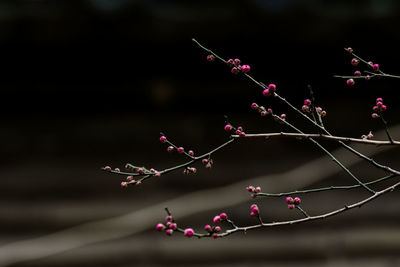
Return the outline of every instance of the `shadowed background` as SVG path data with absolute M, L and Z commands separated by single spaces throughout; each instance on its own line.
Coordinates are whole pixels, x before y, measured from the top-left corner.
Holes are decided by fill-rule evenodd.
M 122 178 L 99 171 L 101 166 L 123 167 L 126 162 L 161 169 L 182 162 L 181 157 L 167 154 L 158 141 L 160 130 L 177 144 L 201 154 L 224 142 L 228 136 L 223 130 L 225 114 L 235 124 L 252 133 L 282 131 L 280 126 L 250 111 L 250 104 L 255 101 L 288 114 L 288 120 L 308 131 L 313 131 L 300 118 L 272 99 L 265 99 L 259 89 L 241 76 L 234 76 L 221 62 L 210 63 L 205 60 L 207 54 L 192 43 L 190 38 L 195 38 L 224 58 L 238 58 L 252 67 L 251 74 L 265 83 L 276 82 L 280 94 L 299 107 L 308 95 L 307 84 L 313 85 L 318 102 L 328 113 L 325 124 L 333 133 L 356 137 L 381 129 L 381 124 L 369 118 L 376 96 L 382 97 L 389 108 L 386 116 L 391 125 L 399 124 L 397 99 L 400 80 L 357 81 L 353 88 L 346 87 L 344 80 L 332 78 L 333 74 L 350 74 L 356 69 L 349 64 L 351 57 L 344 52 L 343 47 L 352 46 L 357 54 L 380 64 L 384 72 L 400 74 L 397 64 L 399 2 L 393 0 L 349 1 L 215 1 L 210 3 L 192 1 L 89 0 L 85 1 L 5 0 L 0 3 L 0 48 L 2 69 L 0 83 L 0 146 L 1 150 L 0 191 L 0 253 L 13 249 L 16 256 L 4 266 L 134 266 L 197 265 L 244 266 L 254 264 L 269 266 L 358 266 L 394 266 L 399 263 L 400 239 L 397 191 L 363 208 L 340 217 L 306 225 L 257 231 L 223 240 L 188 240 L 179 234 L 169 238 L 154 231 L 154 224 L 164 219 L 164 202 L 188 193 L 237 184 L 222 195 L 217 189 L 199 202 L 206 208 L 174 214 L 179 224 L 200 229 L 218 212 L 225 209 L 240 225 L 254 222 L 247 216 L 250 199 L 244 189 L 250 179 L 258 176 L 285 174 L 319 158 L 323 155 L 308 143 L 285 139 L 242 141 L 215 155 L 213 171 L 208 172 L 199 165 L 197 176 L 183 176 L 179 171 L 123 191 L 119 186 Z M 341 172 L 318 176 L 312 182 L 300 171 L 292 180 L 270 178 L 271 188 L 281 191 L 332 184 L 352 184 L 351 179 Z M 366 196 L 365 192 L 358 190 L 353 193 L 333 192 L 304 197 L 304 207 L 313 213 L 336 208 Z M 108 230 L 110 237 L 91 242 L 87 230 L 79 225 L 133 213 L 147 218 L 132 217 L 132 227 L 115 222 Z M 64 243 L 68 249 L 43 253 L 39 238 L 71 227 L 78 227 L 77 239 L 53 239 L 54 247 Z M 265 210 L 266 221 L 293 218 L 298 214 L 286 210 L 282 199 L 256 200 Z M 351 167 L 359 177 L 368 180 L 383 174 L 364 164 L 356 163 Z M 397 150 L 375 155 L 378 160 L 399 168 Z M 24 249 L 27 240 L 35 240 L 38 251 Z M 242 201 L 226 206 L 226 194 Z M 102 236 L 105 229 L 93 227 L 90 234 Z M 111 236 L 121 228 L 125 229 L 120 236 Z M 146 226 L 138 227 L 135 222 L 144 220 Z M 336 168 L 328 159 L 324 166 Z M 335 145 L 326 142 L 327 148 L 336 149 Z

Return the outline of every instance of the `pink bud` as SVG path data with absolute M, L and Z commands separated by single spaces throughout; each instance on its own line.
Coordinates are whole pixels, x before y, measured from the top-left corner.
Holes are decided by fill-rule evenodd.
M 378 109 L 378 106 L 373 106 L 372 110 L 375 111 L 379 110 Z
M 294 203 L 295 205 L 299 205 L 301 203 L 301 199 L 299 197 L 295 197 L 294 199 Z
M 120 172 L 120 169 L 119 168 L 115 168 L 114 171 L 116 172 Z
M 383 99 L 380 97 L 379 96 L 376 100 L 376 103 L 381 102 L 383 102 Z
M 242 72 L 245 73 L 246 73 L 250 71 L 250 66 L 248 65 L 242 65 L 241 68 Z
M 269 114 L 273 114 L 273 110 L 270 108 L 268 108 L 267 111 Z
M 126 180 L 128 181 L 132 181 L 134 179 L 132 175 L 128 176 L 127 176 Z
M 207 57 L 207 61 L 211 61 L 210 62 L 215 60 L 215 56 L 213 55 L 208 55 Z
M 190 156 L 194 156 L 194 151 L 193 150 L 189 150 L 188 153 Z
M 165 136 L 161 136 L 160 138 L 160 142 L 164 143 L 165 141 L 166 143 L 167 138 Z
M 258 214 L 259 213 L 259 209 L 258 206 L 254 206 L 251 210 L 253 213 Z
M 212 165 L 211 162 L 208 162 L 205 166 L 206 169 L 211 169 Z
M 376 113 L 372 113 L 371 115 L 373 119 L 379 118 L 380 116 Z
M 346 51 L 350 54 L 354 53 L 353 52 L 353 49 L 351 47 L 348 47 L 347 49 L 346 47 Z
M 111 171 L 112 168 L 109 166 L 105 166 L 104 169 L 106 171 Z
M 307 105 L 303 105 L 302 107 L 302 111 L 305 112 L 309 112 L 310 111 L 310 107 Z
M 188 237 L 189 238 L 193 236 L 194 234 L 194 230 L 192 228 L 188 228 L 184 230 L 184 236 Z
M 237 67 L 233 67 L 231 70 L 232 73 L 234 74 L 238 74 L 240 71 Z
M 213 235 L 212 235 L 214 239 L 217 239 L 219 237 L 218 233 L 213 233 Z
M 263 89 L 263 95 L 265 96 L 269 96 L 270 94 L 270 90 L 269 89 L 265 89 L 264 91 Z
M 166 216 L 165 220 L 166 218 L 166 221 L 170 222 L 174 219 L 173 218 L 171 215 L 167 215 L 169 216 Z
M 381 111 L 386 111 L 387 107 L 386 105 L 382 105 L 380 108 Z
M 261 111 L 260 114 L 262 116 L 266 116 L 268 113 L 265 111 Z
M 174 151 L 174 147 L 173 146 L 169 146 L 167 149 L 168 152 L 170 152 Z
M 226 213 L 221 213 L 219 216 L 221 220 L 226 220 L 228 217 Z
M 252 217 L 253 217 L 257 215 L 257 214 L 252 211 L 250 213 L 251 218 Z
M 240 65 L 241 62 L 240 59 L 236 58 L 235 60 L 234 58 L 234 65 L 236 66 Z
M 377 102 L 376 105 L 379 109 L 380 108 L 383 106 L 383 103 L 381 102 Z
M 160 223 L 159 222 L 156 226 L 156 230 L 158 231 L 162 231 L 166 229 L 166 226 L 164 224 Z
M 254 192 L 255 190 L 254 186 L 253 186 L 249 185 L 251 186 L 246 187 L 246 190 L 250 192 Z
M 234 63 L 233 59 L 228 59 L 227 62 L 226 62 L 229 67 L 231 67 L 235 64 Z
M 171 229 L 167 229 L 166 231 L 166 235 L 169 236 L 171 236 L 172 235 L 174 231 Z
M 368 66 L 369 64 L 372 68 L 374 63 L 371 61 L 369 61 L 368 64 Z
M 304 105 L 308 105 L 307 106 L 311 105 L 311 100 L 309 99 L 305 99 L 304 101 Z
M 169 227 L 168 225 L 169 229 L 176 230 L 177 228 L 177 224 L 175 223 L 170 223 Z
M 121 187 L 123 188 L 127 187 L 127 184 L 129 183 L 125 182 L 121 182 Z
M 244 132 L 240 132 L 239 136 L 240 134 L 240 137 L 245 137 L 246 135 L 246 133 Z
M 221 227 L 219 226 L 215 226 L 214 229 L 215 232 L 220 232 L 221 231 Z
M 362 139 L 366 139 L 368 137 L 366 135 L 362 135 L 361 138 Z
M 354 76 L 361 76 L 361 72 L 358 70 L 357 70 L 354 72 Z
M 258 103 L 253 103 L 252 102 L 251 107 L 253 110 L 256 110 L 260 107 L 256 104 Z
M 352 86 L 356 83 L 355 82 L 354 79 L 349 79 L 346 81 L 347 85 Z
M 365 80 L 370 80 L 371 78 L 371 76 L 370 75 L 366 75 L 365 78 Z
M 204 231 L 210 232 L 208 233 L 212 232 L 212 227 L 209 225 L 205 225 L 204 229 L 206 230 Z
M 213 220 L 214 224 L 219 224 L 221 220 L 220 215 L 219 217 L 218 215 L 214 217 Z
M 372 139 L 373 138 L 373 134 L 371 132 L 367 135 L 367 139 Z
M 268 85 L 268 89 L 272 92 L 275 92 L 276 90 L 276 85 L 271 83 L 271 84 Z
M 373 66 L 372 66 L 375 71 L 379 71 L 379 64 L 373 64 Z
M 291 204 L 295 203 L 294 202 L 294 199 L 291 197 L 286 197 L 286 203 Z
M 288 204 L 288 209 L 294 209 L 295 207 L 295 205 L 293 204 Z
M 359 60 L 355 58 L 354 57 L 351 61 L 351 63 L 353 66 L 357 66 L 359 64 Z
M 255 192 L 258 193 L 262 192 L 261 191 L 261 186 L 260 188 L 259 186 L 255 188 Z
M 316 112 L 320 114 L 322 112 L 322 108 L 320 107 L 316 107 Z
M 184 153 L 184 148 L 183 147 L 179 147 L 177 150 L 177 152 L 181 154 Z
M 281 114 L 280 117 L 283 121 L 284 120 L 286 119 L 286 114 Z
M 208 162 L 208 159 L 204 158 L 203 160 L 202 158 L 202 163 L 205 164 Z
M 228 125 L 225 125 L 224 130 L 228 132 L 232 130 L 232 126 L 230 124 L 226 124 Z
M 160 177 L 161 175 L 161 173 L 159 172 L 157 172 L 153 175 L 156 177 Z

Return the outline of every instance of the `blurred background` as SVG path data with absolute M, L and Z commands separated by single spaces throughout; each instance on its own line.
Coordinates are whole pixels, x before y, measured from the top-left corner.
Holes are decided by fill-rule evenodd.
M 167 153 L 158 140 L 160 130 L 173 142 L 199 154 L 207 152 L 227 140 L 223 127 L 226 114 L 234 125 L 242 125 L 247 133 L 289 131 L 251 111 L 250 104 L 256 102 L 272 108 L 278 113 L 287 113 L 289 120 L 308 132 L 314 131 L 302 119 L 274 100 L 262 97 L 261 90 L 240 75 L 234 77 L 223 63 L 206 61 L 207 54 L 191 42 L 195 38 L 224 58 L 239 58 L 251 67 L 251 74 L 264 83 L 276 83 L 280 94 L 299 107 L 308 95 L 307 84 L 312 85 L 319 105 L 327 111 L 325 126 L 336 135 L 358 137 L 371 131 L 382 138 L 381 125 L 369 117 L 377 96 L 383 97 L 388 109 L 386 116 L 395 138 L 400 137 L 397 98 L 400 81 L 387 79 L 359 81 L 350 89 L 342 79 L 332 78 L 336 74 L 350 75 L 355 70 L 343 48 L 352 46 L 356 54 L 380 64 L 383 71 L 400 75 L 398 48 L 400 37 L 398 33 L 400 2 L 393 0 L 344 1 L 290 0 L 212 1 L 100 0 L 67 1 L 31 0 L 1 0 L 0 5 L 0 60 L 2 68 L 0 76 L 0 158 L 0 266 L 367 266 L 400 266 L 399 194 L 394 192 L 362 208 L 334 218 L 297 226 L 266 229 L 232 236 L 221 240 L 188 240 L 179 234 L 169 237 L 154 231 L 154 226 L 165 217 L 164 207 L 168 206 L 181 227 L 192 227 L 199 231 L 219 212 L 226 211 L 240 226 L 255 223 L 248 215 L 249 204 L 258 202 L 266 221 L 283 220 L 302 216 L 286 209 L 283 199 L 251 199 L 244 189 L 248 184 L 263 185 L 263 191 L 278 192 L 328 185 L 353 184 L 352 180 L 310 143 L 287 139 L 243 140 L 215 154 L 213 170 L 209 171 L 197 164 L 198 174 L 190 177 L 177 172 L 144 182 L 140 187 L 120 188 L 121 177 L 102 172 L 100 168 L 106 165 L 122 168 L 127 163 L 162 169 L 181 163 L 185 159 Z M 303 206 L 312 215 L 338 208 L 368 196 L 362 189 L 349 192 L 320 193 L 303 197 Z M 385 175 L 330 143 L 322 143 L 335 152 L 364 181 Z M 400 168 L 398 149 L 362 147 L 379 161 Z

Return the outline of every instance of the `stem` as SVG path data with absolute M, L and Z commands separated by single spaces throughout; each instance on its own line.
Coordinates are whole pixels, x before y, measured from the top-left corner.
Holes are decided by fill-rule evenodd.
M 343 137 L 321 134 L 291 133 L 281 132 L 279 133 L 269 133 L 251 134 L 247 134 L 244 136 L 234 135 L 230 136 L 235 139 L 252 138 L 263 138 L 280 137 L 280 136 L 287 137 L 300 138 L 309 139 L 307 138 L 319 139 L 338 142 L 339 141 L 359 143 L 371 145 L 400 145 L 400 141 L 392 141 L 394 142 L 377 140 L 364 139 Z
M 373 194 L 375 194 L 375 192 L 363 183 L 348 169 L 335 157 L 327 150 L 320 144 L 312 138 L 308 138 L 308 139 L 320 148 L 324 152 L 337 164 L 347 173 L 360 185 L 362 186 L 368 191 Z M 275 115 L 273 115 L 273 117 L 278 119 L 285 124 L 301 134 L 305 134 L 300 130 L 298 129 L 294 126 L 285 120 L 281 119 L 279 116 Z
M 340 186 L 332 186 L 313 189 L 303 190 L 298 190 L 290 192 L 278 193 L 261 193 L 263 192 L 253 194 L 254 197 L 277 197 L 288 196 L 298 194 L 302 194 L 332 190 L 348 190 L 360 187 L 362 185 L 356 184 L 358 185 Z M 368 185 L 370 185 L 378 183 L 397 176 L 393 174 L 390 174 L 390 175 L 382 177 L 373 181 L 367 182 L 363 184 Z
M 304 210 L 299 206 L 296 206 L 296 210 L 297 209 L 307 218 L 311 217 L 306 213 L 308 212 L 304 212 L 306 211 Z
M 380 117 L 382 122 L 383 122 L 385 129 L 386 134 L 390 142 L 390 143 L 394 143 L 394 142 L 389 132 L 389 128 L 388 127 L 387 122 L 383 117 L 381 113 Z

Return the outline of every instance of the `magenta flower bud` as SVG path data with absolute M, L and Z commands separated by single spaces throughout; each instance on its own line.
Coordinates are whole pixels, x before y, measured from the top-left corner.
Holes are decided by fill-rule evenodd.
M 213 55 L 208 55 L 207 57 L 207 61 L 211 61 L 210 62 L 215 60 L 215 56 Z
M 289 204 L 293 204 L 294 203 L 294 199 L 291 197 L 286 197 L 286 203 Z
M 245 73 L 246 73 L 250 71 L 250 66 L 248 65 L 242 65 L 241 68 L 242 72 Z
M 379 109 L 380 108 L 383 106 L 383 103 L 381 102 L 377 102 L 376 105 Z
M 301 203 L 301 199 L 299 197 L 295 197 L 294 199 L 294 203 L 295 205 L 299 205 Z
M 228 125 L 225 125 L 224 130 L 228 132 L 232 130 L 232 126 L 230 124 L 226 124 Z
M 245 137 L 246 135 L 246 133 L 244 132 L 240 132 L 239 136 L 241 137 Z
M 379 96 L 376 100 L 376 103 L 381 102 L 383 102 L 383 99 L 380 97 Z
M 367 136 L 367 139 L 372 139 L 374 135 L 370 132 Z
M 235 60 L 234 58 L 234 65 L 236 66 L 240 65 L 241 62 L 240 59 L 236 58 Z
M 221 213 L 219 216 L 221 220 L 226 220 L 228 217 L 226 213 Z
M 168 227 L 170 228 L 168 229 L 176 230 L 177 228 L 177 224 L 175 223 L 170 223 Z
M 262 92 L 263 96 L 269 96 L 270 94 L 270 90 L 268 89 L 263 90 L 263 94 Z
M 353 49 L 351 47 L 348 47 L 347 49 L 346 47 L 346 51 L 350 54 L 354 53 L 353 52 Z
M 160 177 L 161 175 L 161 173 L 159 172 L 157 172 L 153 175 L 156 177 Z
M 251 218 L 252 217 L 257 216 L 257 214 L 252 211 L 250 213 Z
M 302 111 L 305 112 L 309 112 L 310 111 L 310 107 L 307 105 L 303 105 L 302 107 Z
M 121 188 L 123 188 L 127 187 L 127 184 L 129 183 L 125 182 L 121 182 Z
M 258 206 L 254 206 L 251 210 L 253 213 L 258 214 L 259 213 L 259 209 Z
M 351 63 L 353 66 L 357 66 L 359 64 L 359 60 L 355 58 L 354 57 L 351 61 Z
M 357 70 L 354 72 L 354 76 L 361 76 L 362 75 L 360 71 L 358 70 Z
M 320 114 L 322 112 L 322 108 L 320 107 L 316 107 L 316 112 Z
M 181 154 L 184 153 L 184 148 L 183 147 L 179 147 L 177 150 L 177 152 Z
M 208 163 L 208 159 L 204 158 L 203 160 L 202 158 L 202 163 L 204 164 Z
M 219 234 L 217 233 L 213 233 L 213 235 L 212 235 L 214 239 L 215 239 L 219 238 Z
M 376 113 L 372 113 L 371 116 L 373 119 L 379 118 L 380 116 Z
M 226 63 L 229 67 L 231 67 L 235 64 L 234 63 L 233 59 L 228 59 Z
M 268 85 L 268 89 L 272 92 L 275 92 L 276 90 L 276 85 L 271 83 L 271 84 Z
M 304 105 L 308 105 L 307 106 L 311 105 L 311 100 L 309 99 L 305 99 L 304 101 Z
M 368 66 L 369 64 L 372 68 L 374 63 L 371 61 L 369 61 L 368 64 Z
M 361 138 L 362 139 L 366 139 L 368 137 L 366 135 L 362 135 Z
M 261 187 L 257 186 L 259 187 L 256 187 L 254 191 L 257 193 L 260 193 L 261 191 Z
M 221 219 L 219 215 L 218 215 L 214 217 L 213 220 L 214 224 L 219 224 L 221 221 Z
M 374 106 L 372 109 L 373 111 L 377 111 L 378 110 L 378 106 Z
M 209 225 L 205 225 L 204 229 L 206 229 L 204 230 L 210 233 L 212 232 L 212 227 Z
M 241 131 L 237 130 L 234 132 L 238 135 L 240 135 Z
M 104 169 L 106 171 L 110 171 L 113 169 L 109 166 L 105 166 Z
M 266 116 L 268 113 L 265 111 L 261 111 L 260 114 L 262 116 Z
M 164 143 L 165 141 L 166 143 L 167 138 L 165 136 L 161 136 L 160 138 L 160 142 Z
M 116 172 L 120 172 L 120 169 L 119 168 L 115 168 L 114 171 Z
M 386 111 L 387 107 L 386 105 L 382 105 L 380 108 L 381 111 Z
M 189 150 L 188 153 L 190 156 L 194 156 L 194 151 L 193 150 Z
M 214 229 L 215 232 L 220 232 L 221 231 L 221 227 L 219 226 L 215 226 Z
M 164 224 L 160 223 L 159 222 L 156 226 L 156 230 L 158 231 L 162 231 L 166 229 L 166 226 Z
M 293 204 L 288 204 L 288 209 L 294 209 L 295 207 L 295 205 Z
M 174 151 L 174 147 L 173 146 L 169 146 L 167 149 L 168 152 L 170 152 Z
M 253 186 L 249 185 L 251 186 L 246 187 L 246 190 L 250 192 L 254 192 L 255 190 L 254 186 Z
M 126 178 L 127 181 L 132 181 L 134 179 L 132 175 L 128 176 Z
M 254 209 L 252 208 L 258 207 L 257 204 L 252 204 L 250 207 L 250 209 Z
M 322 117 L 325 117 L 327 113 L 327 112 L 323 110 L 320 114 Z
M 252 102 L 251 107 L 253 110 L 257 110 L 259 107 L 257 103 L 253 103 Z
M 270 108 L 268 108 L 267 111 L 269 114 L 273 114 L 273 110 Z
M 283 121 L 284 120 L 286 119 L 286 114 L 281 114 L 280 117 Z
M 365 78 L 365 80 L 370 80 L 371 78 L 371 76 L 370 75 L 366 75 Z
M 205 166 L 206 169 L 211 169 L 212 165 L 211 162 L 208 162 Z
M 165 231 L 167 236 L 171 236 L 172 235 L 174 231 L 172 229 L 168 229 Z
M 379 71 L 380 69 L 380 68 L 379 64 L 373 64 L 373 68 L 375 71 Z
M 184 236 L 188 237 L 189 238 L 193 236 L 194 234 L 194 230 L 192 228 L 188 228 L 184 230 Z
M 354 79 L 351 79 L 351 78 L 346 81 L 346 82 L 348 86 L 353 86 L 355 83 Z
M 238 132 L 239 131 L 243 131 L 243 127 L 242 126 L 238 126 L 240 127 L 237 127 Z
M 189 171 L 193 173 L 196 173 L 197 171 L 198 170 L 194 167 L 190 167 L 192 168 L 188 168 Z
M 231 70 L 232 73 L 234 74 L 238 74 L 240 71 L 237 67 L 233 67 Z
M 173 221 L 173 217 L 171 215 L 167 215 L 169 216 L 166 216 L 165 220 L 169 222 L 172 222 Z

